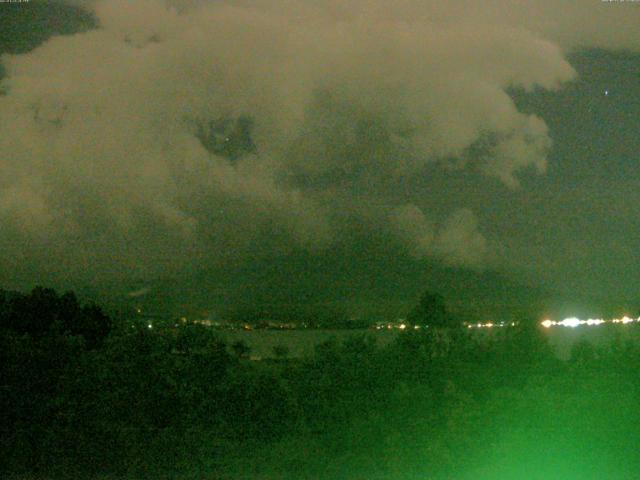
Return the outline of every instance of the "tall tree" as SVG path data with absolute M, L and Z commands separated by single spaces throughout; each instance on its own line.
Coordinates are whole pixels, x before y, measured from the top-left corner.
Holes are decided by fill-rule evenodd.
M 435 292 L 425 291 L 421 296 L 417 305 L 412 309 L 407 318 L 408 322 L 412 324 L 442 327 L 450 327 L 457 326 L 453 317 L 447 310 L 443 296 Z

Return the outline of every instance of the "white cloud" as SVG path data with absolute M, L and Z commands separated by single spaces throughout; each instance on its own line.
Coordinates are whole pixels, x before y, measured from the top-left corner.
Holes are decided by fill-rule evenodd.
M 412 204 L 408 204 L 396 208 L 391 212 L 390 222 L 395 234 L 404 242 L 406 246 L 413 255 L 419 258 L 432 255 L 434 251 L 435 227 L 425 216 L 423 212 L 416 206 Z
M 448 264 L 457 266 L 461 265 L 474 267 L 481 266 L 486 257 L 487 241 L 478 229 L 478 221 L 473 212 L 467 209 L 461 209 L 454 212 L 439 226 L 427 219 L 422 210 L 412 204 L 407 204 L 393 210 L 390 217 L 390 224 L 397 237 L 404 242 L 409 251 L 417 258 L 422 258 L 428 256 L 438 258 Z
M 101 29 L 53 39 L 28 54 L 3 57 L 7 95 L 0 97 L 0 222 L 17 236 L 38 228 L 59 244 L 73 234 L 79 255 L 152 268 L 165 252 L 176 252 L 177 262 L 228 254 L 230 248 L 266 247 L 269 235 L 282 234 L 305 247 L 327 246 L 338 232 L 339 202 L 332 202 L 330 191 L 366 205 L 370 199 L 384 197 L 377 185 L 396 174 L 418 175 L 429 161 L 476 162 L 484 172 L 513 188 L 526 170 L 544 172 L 550 140 L 542 119 L 518 111 L 506 90 L 511 87 L 555 89 L 576 76 L 563 53 L 577 45 L 637 48 L 640 35 L 629 28 L 638 11 L 577 1 L 577 8 L 544 1 L 536 3 L 541 19 L 510 3 L 492 1 L 480 8 L 478 2 L 398 2 L 391 15 L 387 4 L 374 1 L 344 2 L 179 2 L 106 0 L 92 3 Z M 437 233 L 415 207 L 399 207 L 393 220 L 415 240 L 413 248 L 459 263 L 477 263 L 486 245 L 469 210 L 455 212 Z M 214 140 L 236 142 L 237 158 L 225 157 L 225 146 L 212 153 L 198 139 L 198 130 L 226 119 L 237 121 L 244 116 L 252 120 L 251 149 L 244 138 Z M 497 140 L 486 157 L 469 159 L 463 153 L 488 134 Z M 135 242 L 148 244 L 149 256 L 130 247 Z M 600 18 L 588 17 L 587 11 L 597 12 Z
M 478 221 L 472 212 L 467 209 L 460 209 L 452 214 L 444 223 L 435 241 L 435 250 L 446 262 L 456 265 L 481 265 L 483 261 L 486 250 L 486 241 L 484 237 L 478 230 Z

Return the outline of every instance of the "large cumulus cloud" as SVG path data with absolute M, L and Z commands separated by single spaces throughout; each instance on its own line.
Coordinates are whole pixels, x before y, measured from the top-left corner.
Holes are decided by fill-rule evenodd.
M 379 2 L 352 2 L 348 8 L 340 2 L 179 2 L 106 0 L 80 3 L 93 10 L 100 28 L 86 32 L 52 39 L 28 54 L 2 57 L 5 72 L 0 99 L 0 237 L 3 265 L 19 268 L 20 259 L 39 258 L 61 273 L 96 271 L 118 275 L 131 270 L 149 274 L 215 261 L 257 250 L 324 249 L 346 233 L 353 215 L 375 219 L 370 223 L 397 237 L 413 254 L 435 256 L 456 264 L 480 264 L 488 245 L 469 206 L 432 219 L 427 205 L 421 205 L 420 192 L 409 192 L 402 203 L 388 195 L 389 185 L 401 188 L 405 177 L 424 175 L 426 166 L 472 168 L 503 183 L 505 189 L 518 188 L 522 175 L 545 171 L 550 141 L 545 123 L 537 116 L 517 111 L 508 89 L 558 88 L 576 75 L 563 55 L 583 38 L 587 45 L 637 48 L 638 36 L 627 31 L 604 37 L 596 26 L 630 21 L 626 17 L 598 6 L 599 21 L 571 9 L 540 2 L 542 20 L 537 21 L 497 1 L 477 13 L 470 3 L 400 2 L 391 14 Z M 561 22 L 572 15 L 577 23 Z

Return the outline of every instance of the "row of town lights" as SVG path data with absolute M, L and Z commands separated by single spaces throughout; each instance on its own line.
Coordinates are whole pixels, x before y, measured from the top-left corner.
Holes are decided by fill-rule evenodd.
M 547 319 L 541 322 L 541 325 L 546 328 L 549 328 L 553 326 L 559 326 L 575 328 L 582 325 L 595 326 L 607 323 L 618 324 L 627 324 L 635 322 L 640 323 L 640 318 L 634 319 L 627 316 L 623 316 L 625 317 L 608 320 L 598 319 L 593 319 L 581 320 L 575 317 L 567 318 L 561 321 L 554 321 Z
M 517 322 L 500 322 L 498 323 L 489 322 L 485 323 L 481 323 L 467 324 L 467 328 L 469 329 L 476 328 L 489 328 L 498 327 L 515 326 Z

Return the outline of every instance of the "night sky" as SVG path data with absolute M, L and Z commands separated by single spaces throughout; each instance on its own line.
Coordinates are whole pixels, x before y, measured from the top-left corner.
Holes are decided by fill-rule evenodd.
M 177 308 L 217 309 L 245 303 L 342 305 L 352 312 L 369 311 L 402 312 L 425 287 L 442 291 L 450 302 L 487 315 L 571 313 L 593 315 L 640 308 L 640 2 L 556 1 L 511 2 L 338 1 L 108 1 L 0 3 L 0 127 L 0 282 L 4 288 L 23 289 L 42 284 L 123 296 L 137 291 Z

